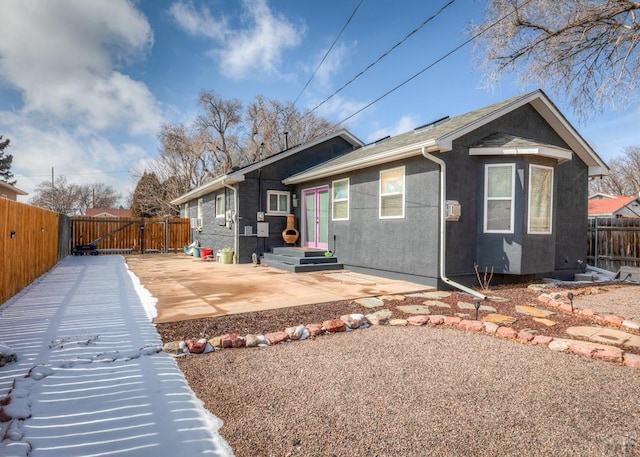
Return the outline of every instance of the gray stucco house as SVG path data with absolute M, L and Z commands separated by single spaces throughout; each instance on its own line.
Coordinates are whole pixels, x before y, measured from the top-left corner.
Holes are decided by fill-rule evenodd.
M 287 224 L 287 215 L 294 213 L 299 202 L 293 186 L 284 185 L 282 181 L 288 177 L 361 147 L 363 143 L 346 130 L 340 130 L 299 146 L 293 147 L 262 160 L 219 177 L 175 199 L 171 203 L 180 207 L 180 216 L 192 219 L 192 237 L 200 246 L 212 248 L 216 252 L 224 248 L 231 248 L 235 254 L 235 261 L 239 263 L 249 262 L 276 247 L 286 246 L 281 235 Z
M 278 174 L 270 174 L 262 188 L 285 192 L 298 201 L 288 209 L 295 215 L 300 233 L 299 246 L 333 251 L 348 270 L 402 279 L 434 286 L 465 287 L 476 283 L 474 265 L 495 270 L 494 283 L 526 280 L 544 276 L 569 277 L 580 270 L 579 262 L 586 259 L 588 181 L 590 177 L 607 174 L 607 166 L 542 91 L 534 91 L 452 118 L 446 118 L 405 133 L 364 146 L 346 131 L 332 141 L 341 141 L 341 151 L 316 158 L 316 163 L 302 159 L 323 142 L 300 146 L 295 153 L 286 157 L 297 166 L 278 167 Z M 265 206 L 265 193 L 254 188 L 247 196 L 241 189 L 225 193 L 239 200 L 240 225 L 254 225 L 257 196 Z M 217 192 L 225 186 L 247 185 L 247 177 L 256 173 L 259 163 L 208 184 Z M 283 243 L 271 238 L 263 244 L 245 243 L 241 234 L 235 238 L 240 245 L 239 262 L 250 261 L 250 252 L 264 253 Z M 193 214 L 193 201 L 187 194 L 174 202 L 187 205 L 182 215 Z M 212 201 L 216 197 L 196 189 L 189 194 Z M 283 221 L 269 228 L 273 233 L 284 228 Z M 229 234 L 229 245 L 233 244 L 232 230 Z

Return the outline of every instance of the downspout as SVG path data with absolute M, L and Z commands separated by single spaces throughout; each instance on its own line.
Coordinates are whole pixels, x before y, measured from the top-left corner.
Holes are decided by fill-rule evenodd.
M 235 262 L 233 263 L 238 263 L 239 253 L 238 249 L 239 245 L 239 241 L 238 218 L 238 209 L 239 205 L 237 193 L 237 189 L 234 187 L 226 183 L 224 178 L 222 181 L 222 185 L 227 188 L 231 190 L 233 193 L 234 209 L 232 215 L 232 221 L 234 228 L 234 244 Z M 234 218 L 233 213 L 235 216 Z
M 440 211 L 439 220 L 440 224 L 439 231 L 440 238 L 439 255 L 439 265 L 440 277 L 443 282 L 455 288 L 465 292 L 473 296 L 482 300 L 486 300 L 487 296 L 450 279 L 446 275 L 446 222 L 445 218 L 446 198 L 446 163 L 441 159 L 427 152 L 427 148 L 423 145 L 422 150 L 422 155 L 427 159 L 435 163 L 439 166 L 440 182 Z

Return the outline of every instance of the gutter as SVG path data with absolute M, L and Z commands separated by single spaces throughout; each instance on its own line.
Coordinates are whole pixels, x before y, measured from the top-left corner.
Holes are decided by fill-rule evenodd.
M 487 296 L 450 279 L 446 275 L 445 267 L 446 261 L 446 221 L 444 216 L 446 205 L 446 163 L 441 159 L 434 156 L 427 152 L 427 148 L 423 145 L 422 150 L 423 157 L 437 164 L 440 169 L 440 214 L 439 218 L 440 226 L 440 238 L 439 263 L 440 277 L 443 282 L 455 288 L 465 292 L 473 296 L 482 300 L 486 300 Z
M 221 179 L 221 184 L 225 187 L 229 189 L 233 192 L 234 205 L 234 209 L 232 215 L 232 221 L 234 228 L 234 258 L 236 264 L 239 257 L 238 246 L 239 248 L 239 237 L 238 216 L 238 211 L 239 205 L 237 192 L 236 188 L 226 183 L 226 178 Z

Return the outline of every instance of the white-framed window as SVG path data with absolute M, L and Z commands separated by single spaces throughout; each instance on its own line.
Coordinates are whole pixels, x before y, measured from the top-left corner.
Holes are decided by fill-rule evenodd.
M 337 180 L 332 182 L 332 220 L 336 221 L 349 220 L 349 200 L 350 182 L 349 178 Z
M 528 233 L 533 234 L 552 234 L 553 189 L 553 168 L 548 166 L 536 165 L 531 164 L 529 167 L 528 212 Z
M 225 216 L 225 193 L 221 193 L 217 195 L 216 194 L 215 203 L 215 217 L 218 218 L 224 218 Z
M 485 168 L 484 193 L 484 233 L 514 233 L 515 194 L 515 164 L 487 164 Z
M 197 201 L 197 214 L 196 225 L 199 229 L 203 227 L 203 200 L 204 199 L 200 198 Z
M 280 191 L 269 190 L 267 193 L 267 214 L 272 215 L 288 215 L 290 212 L 290 192 L 286 191 Z
M 392 218 L 404 218 L 405 178 L 405 166 L 395 168 L 380 171 L 380 185 L 379 208 L 379 216 L 381 219 Z

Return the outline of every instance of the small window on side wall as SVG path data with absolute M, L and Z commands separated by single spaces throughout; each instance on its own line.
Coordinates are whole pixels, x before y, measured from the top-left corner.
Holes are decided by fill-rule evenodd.
M 349 219 L 349 178 L 333 181 L 332 186 L 332 220 L 336 221 L 347 220 Z
M 530 165 L 529 170 L 528 222 L 528 233 L 533 234 L 552 234 L 553 187 L 553 168 L 539 165 Z
M 485 166 L 484 199 L 484 233 L 514 233 L 514 211 L 515 203 L 514 199 L 515 185 L 515 164 L 493 164 Z
M 379 216 L 381 219 L 392 218 L 404 218 L 404 213 L 405 167 L 404 166 L 393 169 L 380 171 L 380 187 Z
M 267 191 L 267 215 L 288 215 L 290 212 L 290 192 L 284 191 Z
M 215 217 L 218 218 L 224 218 L 225 216 L 225 195 L 226 194 L 222 193 L 216 196 L 215 203 Z

